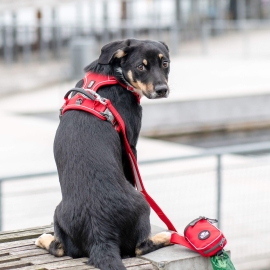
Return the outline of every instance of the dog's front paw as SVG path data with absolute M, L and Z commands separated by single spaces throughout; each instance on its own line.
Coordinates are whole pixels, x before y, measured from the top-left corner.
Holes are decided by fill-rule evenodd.
M 54 236 L 53 235 L 44 233 L 45 234 L 43 234 L 35 241 L 35 245 L 41 248 L 43 248 L 47 250 L 48 250 L 51 243 L 54 239 Z
M 165 232 L 162 232 L 157 234 L 152 237 L 147 239 L 143 242 L 138 245 L 135 251 L 136 256 L 140 256 L 150 252 L 152 252 L 163 247 L 167 246 L 172 245 L 170 241 L 171 237 L 171 232 L 167 232 L 169 231 Z

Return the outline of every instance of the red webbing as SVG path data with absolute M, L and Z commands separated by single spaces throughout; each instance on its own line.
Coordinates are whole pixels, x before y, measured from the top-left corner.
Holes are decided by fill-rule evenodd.
M 182 245 L 194 251 L 196 251 L 196 249 L 185 239 L 186 238 L 182 236 L 177 233 L 173 233 L 171 236 L 171 238 L 170 242 L 173 244 L 177 244 Z
M 138 189 L 139 190 L 143 193 L 147 201 L 151 207 L 156 213 L 163 222 L 165 223 L 169 230 L 173 231 L 177 231 L 171 222 L 154 200 L 152 199 L 146 191 L 143 184 L 138 167 L 136 159 L 132 151 L 128 141 L 127 139 L 125 126 L 124 122 L 122 118 L 115 108 L 113 106 L 109 100 L 106 100 L 108 109 L 111 111 L 115 118 L 123 134 L 125 146 L 130 159 L 131 166 L 133 170 L 133 173 L 136 185 Z

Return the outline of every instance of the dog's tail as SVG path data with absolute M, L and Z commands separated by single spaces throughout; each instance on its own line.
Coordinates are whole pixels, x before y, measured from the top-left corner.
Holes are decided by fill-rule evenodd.
M 90 252 L 89 260 L 88 263 L 89 265 L 93 265 L 98 268 L 102 270 L 126 270 L 121 258 L 120 253 L 119 247 L 110 243 L 102 244 L 103 243 L 98 243 L 98 244 L 94 246 Z

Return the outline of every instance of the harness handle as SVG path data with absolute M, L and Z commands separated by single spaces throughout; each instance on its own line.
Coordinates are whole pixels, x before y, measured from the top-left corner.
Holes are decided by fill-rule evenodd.
M 68 96 L 69 96 L 71 92 L 78 92 L 84 95 L 90 99 L 94 101 L 95 99 L 95 97 L 88 92 L 81 88 L 78 88 L 76 87 L 71 89 L 65 94 L 64 98 L 67 102 L 68 98 Z

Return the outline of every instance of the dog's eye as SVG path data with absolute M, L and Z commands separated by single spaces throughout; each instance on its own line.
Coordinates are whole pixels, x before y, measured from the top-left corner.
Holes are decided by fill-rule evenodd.
M 145 66 L 143 64 L 139 64 L 141 65 L 137 66 L 137 68 L 139 71 L 143 71 L 146 70 Z
M 163 68 L 168 68 L 169 64 L 169 62 L 168 61 L 164 61 L 162 64 Z

